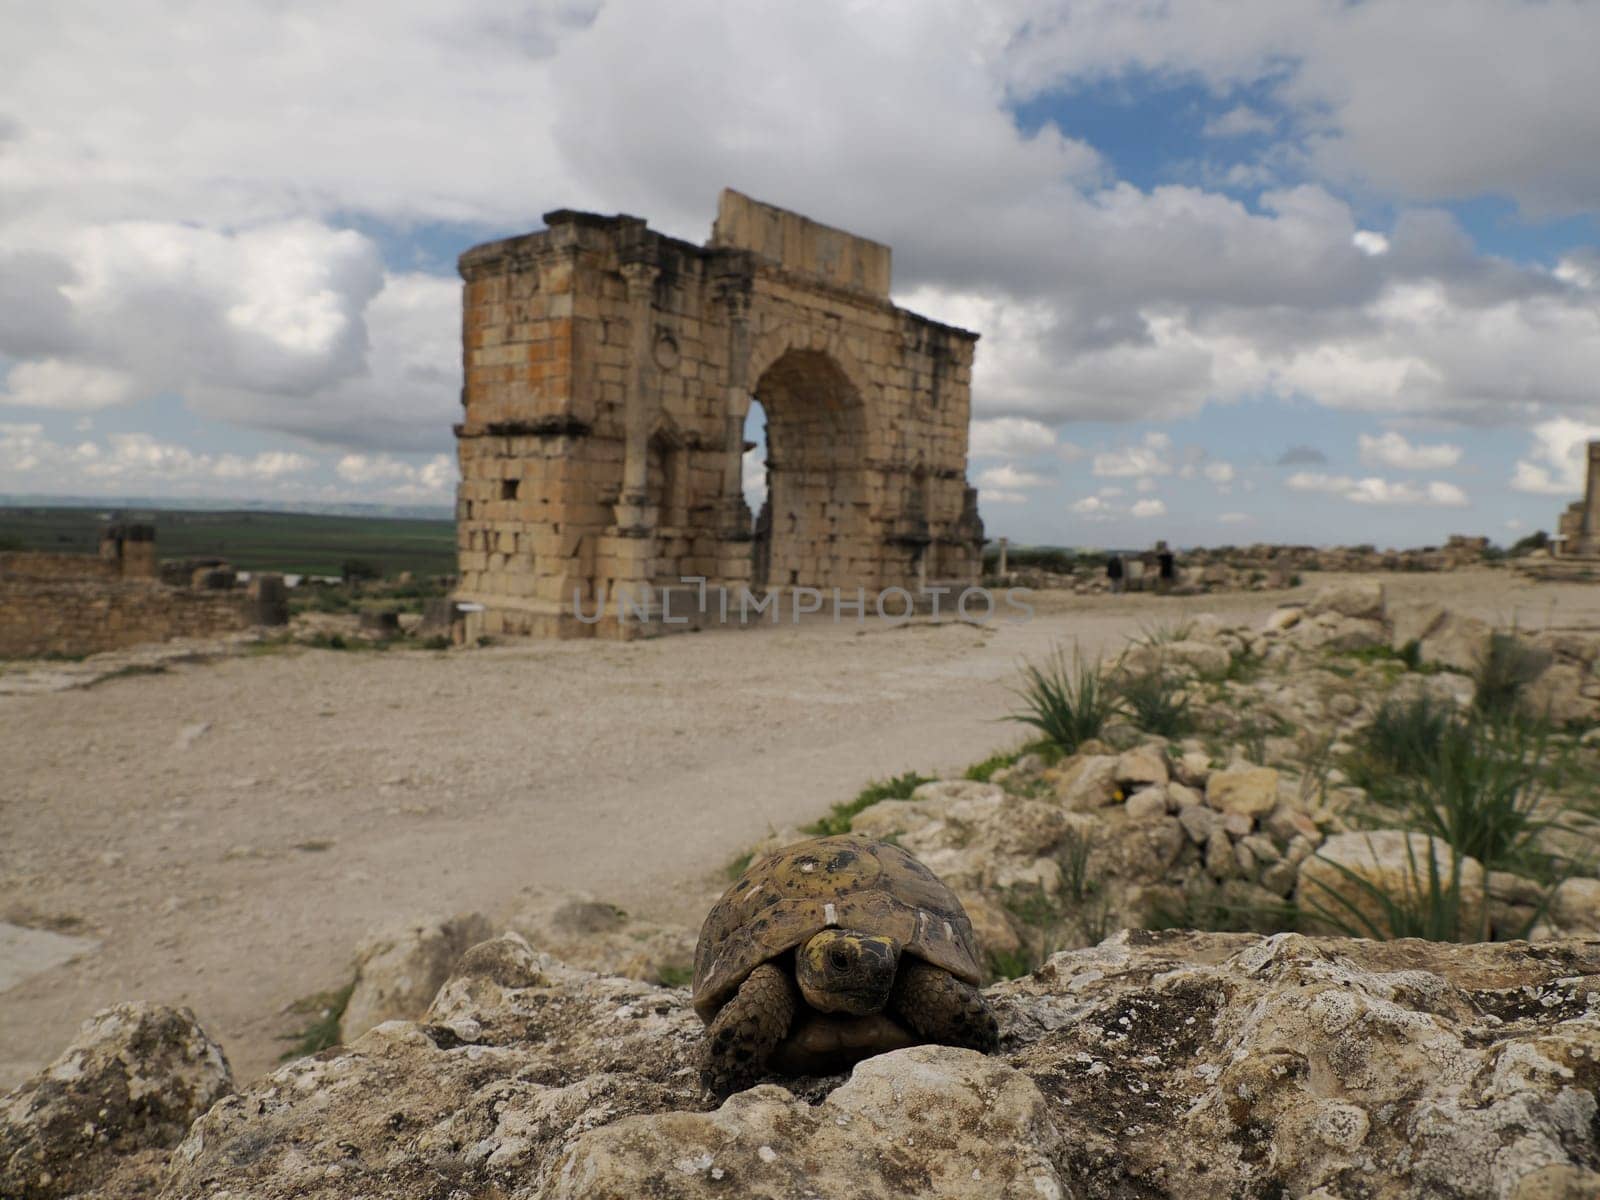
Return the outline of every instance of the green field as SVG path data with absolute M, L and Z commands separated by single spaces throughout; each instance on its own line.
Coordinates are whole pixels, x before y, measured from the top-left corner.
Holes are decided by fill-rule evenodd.
M 238 569 L 339 576 L 344 561 L 358 559 L 378 565 L 387 577 L 409 570 L 420 576 L 452 574 L 456 571 L 455 530 L 452 521 L 385 517 L 332 516 L 273 512 L 140 509 L 117 509 L 117 519 L 154 523 L 158 556 L 164 559 L 222 558 Z M 108 509 L 28 506 L 0 508 L 0 549 L 23 549 L 70 553 L 95 553 Z

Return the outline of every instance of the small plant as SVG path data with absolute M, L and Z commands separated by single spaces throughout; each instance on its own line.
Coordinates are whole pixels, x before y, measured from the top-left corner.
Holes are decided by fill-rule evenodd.
M 1154 648 L 1190 639 L 1194 627 L 1192 622 L 1177 621 L 1146 626 L 1141 626 L 1140 634 L 1131 640 L 1134 645 Z
M 876 781 L 867 785 L 853 800 L 834 805 L 830 813 L 804 829 L 805 832 L 821 835 L 835 835 L 849 832 L 855 815 L 884 800 L 908 800 L 916 788 L 933 779 L 913 771 L 892 778 L 886 781 Z
M 1082 743 L 1098 736 L 1106 723 L 1118 710 L 1117 702 L 1102 680 L 1098 661 L 1090 664 L 1076 654 L 1070 664 L 1064 651 L 1058 648 L 1042 667 L 1028 663 L 1023 669 L 1024 684 L 1017 692 L 1025 707 L 1009 718 L 1037 729 L 1066 754 L 1075 753 Z
M 1561 814 L 1541 815 L 1538 780 L 1544 756 L 1543 739 L 1515 727 L 1456 721 L 1447 725 L 1437 743 L 1436 752 L 1419 780 L 1410 805 L 1414 827 L 1446 841 L 1458 854 L 1477 859 L 1487 870 L 1525 868 L 1537 860 L 1536 840 L 1543 831 L 1558 824 Z
M 1425 695 L 1408 700 L 1384 700 L 1358 741 L 1358 763 L 1352 764 L 1358 781 L 1368 786 L 1383 784 L 1386 777 L 1419 778 L 1431 770 L 1437 758 L 1441 741 L 1449 730 L 1460 723 L 1452 706 Z
M 1488 940 L 1487 909 L 1474 927 L 1465 926 L 1461 887 L 1463 857 L 1459 849 L 1450 848 L 1448 880 L 1444 877 L 1433 842 L 1429 841 L 1426 868 L 1418 863 L 1413 838 L 1406 838 L 1407 867 L 1403 884 L 1392 892 L 1344 864 L 1325 859 L 1353 889 L 1355 897 L 1317 878 L 1308 880 L 1321 895 L 1303 895 L 1300 903 L 1345 936 L 1381 939 L 1417 938 L 1439 942 L 1467 942 Z
M 995 773 L 1011 766 L 1025 754 L 1024 749 L 1015 751 L 997 752 L 980 761 L 969 766 L 965 771 L 963 777 L 968 780 L 980 782 L 989 782 Z
M 1188 695 L 1182 681 L 1158 667 L 1121 679 L 1116 688 L 1116 695 L 1129 719 L 1139 728 L 1149 733 L 1168 738 L 1180 737 L 1192 730 L 1194 724 Z
M 1250 932 L 1265 933 L 1292 932 L 1298 928 L 1298 910 L 1292 901 L 1246 904 L 1231 902 L 1218 889 L 1202 884 L 1185 887 L 1176 901 L 1158 899 L 1147 914 L 1146 923 L 1150 930 L 1193 930 L 1215 932 Z
M 730 861 L 724 869 L 725 876 L 731 883 L 739 880 L 750 865 L 754 858 L 753 852 L 745 852 Z
M 298 1032 L 279 1039 L 293 1043 L 280 1057 L 281 1062 L 317 1053 L 339 1044 L 340 1022 L 356 985 L 353 978 L 350 983 L 338 990 L 315 993 L 294 1002 L 289 1008 L 289 1012 L 313 1017 L 310 1023 Z
M 167 666 L 160 664 L 127 664 L 94 679 L 87 683 L 84 687 L 94 687 L 113 680 L 144 676 L 167 674 Z
M 1475 686 L 1473 705 L 1476 711 L 1492 720 L 1510 720 L 1515 714 L 1524 688 L 1538 678 L 1548 664 L 1547 655 L 1511 633 L 1497 631 L 1491 634 L 1473 672 Z
M 656 969 L 657 981 L 662 987 L 671 988 L 680 988 L 688 986 L 692 982 L 693 976 L 692 968 L 678 964 L 663 964 Z
M 451 641 L 448 636 L 435 634 L 423 639 L 420 645 L 421 649 L 432 651 L 442 651 L 450 649 Z

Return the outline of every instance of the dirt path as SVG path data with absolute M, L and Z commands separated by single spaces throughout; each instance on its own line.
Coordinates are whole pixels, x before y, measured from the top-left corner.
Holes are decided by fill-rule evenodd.
M 112 681 L 90 690 L 0 700 L 0 918 L 102 939 L 102 950 L 0 993 L 0 1090 L 52 1058 L 94 1009 L 128 997 L 190 1006 L 226 1048 L 242 1080 L 273 1065 L 291 1000 L 347 980 L 352 949 L 369 928 L 414 915 L 477 909 L 503 916 L 524 886 L 587 890 L 649 915 L 694 922 L 702 915 L 714 873 L 769 830 L 809 821 L 869 780 L 910 769 L 957 769 L 1021 738 L 1019 727 L 1003 723 L 1018 661 L 1075 638 L 1090 655 L 1113 649 L 1141 628 L 1199 611 L 1259 619 L 1283 594 L 1168 599 L 1055 597 L 1032 622 L 981 631 L 965 625 L 857 628 L 823 623 L 755 632 L 713 632 L 634 644 L 532 643 L 461 653 L 291 651 Z M 1529 623 L 1600 623 L 1589 588 L 1521 585 L 1504 572 L 1391 578 L 1395 592 Z

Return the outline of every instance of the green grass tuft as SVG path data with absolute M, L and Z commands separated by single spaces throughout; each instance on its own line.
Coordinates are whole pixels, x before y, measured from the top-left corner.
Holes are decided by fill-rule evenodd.
M 907 800 L 919 785 L 934 780 L 913 771 L 889 779 L 870 783 L 853 800 L 835 805 L 827 816 L 804 828 L 805 832 L 826 836 L 848 833 L 855 815 L 884 800 Z
M 1512 633 L 1497 632 L 1491 634 L 1473 672 L 1475 687 L 1473 705 L 1476 711 L 1492 720 L 1511 720 L 1516 714 L 1523 690 L 1539 676 L 1548 664 L 1548 657 L 1542 650 L 1530 645 Z
M 313 1016 L 311 1022 L 299 1032 L 280 1039 L 294 1044 L 279 1057 L 281 1062 L 317 1053 L 339 1044 L 339 1026 L 356 984 L 353 978 L 350 983 L 340 989 L 313 994 L 291 1004 L 289 1011 L 297 1014 Z
M 1027 663 L 1023 668 L 1023 686 L 1017 690 L 1024 707 L 1009 718 L 1036 729 L 1068 755 L 1075 752 L 1082 743 L 1098 736 L 1106 722 L 1119 711 L 1117 701 L 1101 677 L 1098 663 L 1088 663 L 1076 654 L 1070 664 L 1064 651 L 1058 648 L 1042 667 Z
M 1141 730 L 1165 738 L 1180 737 L 1192 731 L 1195 724 L 1184 682 L 1157 666 L 1141 673 L 1123 678 L 1116 684 L 1115 695 L 1127 717 Z

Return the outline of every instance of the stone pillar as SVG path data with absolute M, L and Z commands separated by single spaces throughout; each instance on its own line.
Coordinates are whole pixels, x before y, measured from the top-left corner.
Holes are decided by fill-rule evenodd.
M 252 573 L 247 595 L 252 608 L 252 621 L 256 624 L 270 626 L 282 626 L 289 623 L 289 600 L 284 578 L 280 573 Z
M 751 514 L 743 495 L 742 478 L 742 461 L 744 450 L 744 429 L 752 380 L 748 379 L 750 348 L 749 314 L 750 300 L 749 293 L 735 283 L 723 287 L 720 296 L 727 310 L 729 329 L 729 359 L 728 378 L 725 394 L 725 443 L 729 452 L 723 463 L 722 498 L 720 516 L 721 536 L 725 539 L 749 541 L 751 534 Z
M 627 286 L 631 327 L 630 346 L 631 369 L 628 376 L 625 406 L 625 438 L 622 488 L 616 510 L 616 523 L 621 533 L 630 536 L 645 536 L 653 524 L 653 514 L 648 513 L 648 460 L 651 410 L 648 395 L 649 373 L 652 360 L 650 339 L 653 289 L 659 270 L 655 265 L 644 262 L 628 262 L 621 267 Z
M 1577 552 L 1586 556 L 1593 555 L 1600 551 L 1600 441 L 1590 441 L 1587 445 L 1587 468 L 1586 487 Z

